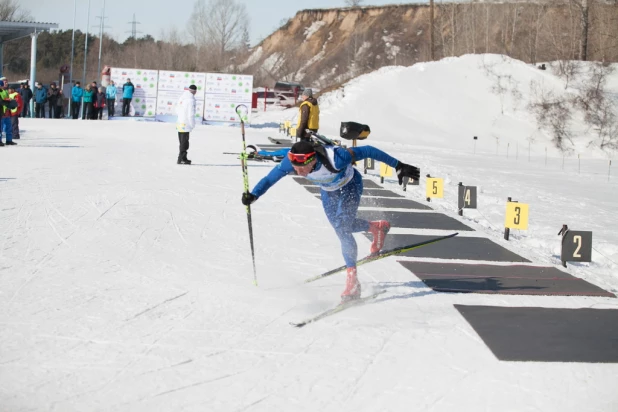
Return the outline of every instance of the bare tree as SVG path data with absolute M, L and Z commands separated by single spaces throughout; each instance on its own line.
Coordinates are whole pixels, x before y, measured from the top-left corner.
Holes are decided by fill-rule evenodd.
M 199 48 L 209 50 L 213 53 L 210 57 L 212 69 L 221 70 L 228 65 L 227 57 L 230 52 L 242 45 L 243 36 L 249 25 L 249 17 L 244 4 L 236 0 L 209 0 L 206 5 L 203 0 L 197 0 L 194 6 L 194 10 L 189 21 L 189 32 Z
M 20 8 L 19 4 L 19 0 L 0 0 L 0 21 L 28 21 L 32 19 L 32 17 L 29 11 Z
M 344 3 L 349 7 L 359 7 L 363 1 L 364 0 L 345 0 Z
M 570 0 L 571 4 L 575 6 L 579 13 L 580 34 L 579 39 L 579 59 L 585 62 L 588 58 L 588 39 L 590 26 L 589 15 L 589 5 L 588 0 Z
M 573 117 L 572 108 L 572 102 L 568 101 L 561 96 L 558 96 L 550 90 L 545 90 L 541 84 L 533 81 L 530 88 L 531 92 L 530 100 L 528 107 L 535 117 L 537 124 L 537 129 L 549 132 L 556 147 L 564 151 L 568 151 L 572 148 L 566 143 L 574 143 L 571 139 L 570 123 Z

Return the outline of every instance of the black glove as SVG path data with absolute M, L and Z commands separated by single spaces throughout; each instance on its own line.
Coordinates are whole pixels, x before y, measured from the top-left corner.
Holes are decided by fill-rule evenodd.
M 242 195 L 241 202 L 244 204 L 242 205 L 248 206 L 256 201 L 259 198 L 254 195 L 250 193 L 244 192 Z
M 414 180 L 420 180 L 420 169 L 414 166 L 399 162 L 396 168 L 396 172 L 399 180 L 399 185 L 402 185 L 404 176 L 406 176 Z

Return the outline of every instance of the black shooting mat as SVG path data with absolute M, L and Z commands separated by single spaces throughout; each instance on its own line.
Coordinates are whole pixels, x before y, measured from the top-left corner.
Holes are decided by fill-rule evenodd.
M 409 199 L 403 198 L 390 198 L 368 197 L 363 196 L 360 203 L 360 207 L 388 208 L 414 209 L 419 210 L 433 210 L 428 206 L 414 201 Z
M 365 196 L 381 196 L 385 197 L 398 198 L 402 196 L 388 190 L 378 189 L 364 189 L 362 194 Z M 316 194 L 320 194 L 320 188 L 317 186 L 302 186 L 311 193 Z
M 608 363 L 618 363 L 618 310 L 606 309 L 565 309 L 530 307 L 469 306 L 456 304 L 455 307 L 472 327 L 498 359 L 508 361 L 567 362 Z
M 286 148 L 291 147 L 294 143 L 293 141 L 289 140 L 282 139 L 280 142 L 281 143 L 276 143 L 272 142 L 266 143 L 266 145 L 273 146 L 281 148 Z M 264 145 L 259 145 L 262 146 Z
M 592 284 L 553 267 L 513 265 L 505 266 L 500 265 L 447 263 L 400 261 L 398 262 L 409 270 L 429 287 L 436 291 L 445 292 L 485 293 L 498 294 L 570 296 L 592 296 L 615 297 L 614 295 Z
M 431 258 L 473 260 L 479 260 L 503 262 L 531 262 L 523 257 L 518 255 L 486 238 L 468 237 L 461 237 L 457 236 L 399 254 L 398 256 Z M 432 235 L 392 234 L 388 233 L 383 250 L 404 246 L 429 240 L 437 237 Z M 368 239 L 372 240 L 371 234 L 364 234 Z
M 384 189 L 380 185 L 371 180 L 365 179 L 363 179 L 363 185 L 364 189 Z M 298 176 L 294 176 L 295 181 L 300 184 L 306 186 L 317 186 L 316 184 L 302 177 Z
M 378 220 L 386 220 L 390 222 L 391 227 L 403 228 L 426 229 L 448 230 L 455 231 L 473 231 L 473 229 L 455 219 L 440 213 L 409 212 L 389 211 L 379 211 L 359 210 L 357 214 L 358 218 L 371 221 Z

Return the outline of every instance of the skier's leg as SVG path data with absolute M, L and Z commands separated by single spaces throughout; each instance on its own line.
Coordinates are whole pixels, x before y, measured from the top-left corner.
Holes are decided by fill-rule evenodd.
M 2 127 L 4 130 L 6 138 L 6 144 L 12 144 L 13 137 L 12 128 L 12 124 L 11 117 L 3 117 L 2 120 Z
M 362 192 L 362 178 L 358 181 L 355 179 L 348 183 L 344 188 L 331 192 L 321 191 L 321 196 L 324 209 L 328 219 L 340 240 L 342 252 L 347 267 L 355 267 L 357 258 L 357 244 L 352 234 L 355 232 L 366 231 L 369 226 L 367 221 L 357 219 L 356 215 Z

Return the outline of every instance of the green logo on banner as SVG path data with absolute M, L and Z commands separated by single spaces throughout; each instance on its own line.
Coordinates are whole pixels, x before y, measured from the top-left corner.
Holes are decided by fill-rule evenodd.
M 148 113 L 149 116 L 152 116 L 153 114 L 152 110 L 151 112 L 150 110 Z
M 142 109 L 146 109 L 146 105 L 145 104 L 141 106 Z
M 151 83 L 149 86 L 150 88 L 154 88 L 154 84 Z
M 189 77 L 189 73 L 185 73 L 185 77 L 189 78 L 187 77 Z
M 137 75 L 141 75 L 141 71 L 137 71 L 136 73 Z
M 139 103 L 141 101 L 139 100 L 141 99 L 137 98 L 135 99 L 136 103 Z
M 235 104 L 233 103 L 231 104 L 230 105 L 231 108 L 235 108 Z

